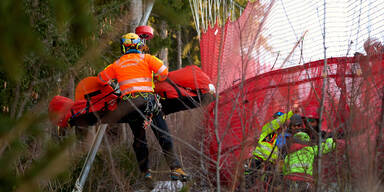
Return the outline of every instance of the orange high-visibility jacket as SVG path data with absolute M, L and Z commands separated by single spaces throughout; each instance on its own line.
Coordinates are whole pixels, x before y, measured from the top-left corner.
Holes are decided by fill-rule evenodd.
M 168 68 L 164 65 L 162 61 L 156 57 L 149 54 L 131 53 L 123 56 L 112 64 L 108 66 L 102 71 L 98 75 L 98 79 L 102 84 L 106 84 L 113 79 L 117 79 L 122 95 L 137 92 L 154 92 L 152 85 L 153 85 L 152 72 L 154 73 L 156 78 L 160 81 L 166 80 L 168 73 Z

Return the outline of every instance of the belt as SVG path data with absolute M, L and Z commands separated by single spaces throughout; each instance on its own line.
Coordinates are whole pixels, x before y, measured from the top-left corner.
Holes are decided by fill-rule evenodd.
M 134 99 L 140 96 L 144 98 L 146 98 L 150 95 L 154 95 L 154 93 L 150 92 L 132 92 L 134 93 L 129 93 L 123 96 L 122 97 L 123 100 L 132 99 Z

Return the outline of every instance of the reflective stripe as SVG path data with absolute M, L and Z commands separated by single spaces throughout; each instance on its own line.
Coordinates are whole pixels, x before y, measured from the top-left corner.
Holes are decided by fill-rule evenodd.
M 120 58 L 113 63 L 118 64 L 119 64 L 121 58 Z
M 277 159 L 278 155 L 278 151 L 276 147 L 272 154 L 271 153 L 272 150 L 273 150 L 273 146 L 272 146 L 263 145 L 266 143 L 259 143 L 259 144 L 256 148 L 253 153 L 254 155 L 258 156 L 264 160 L 265 160 L 271 155 L 270 159 L 271 161 Z M 269 145 L 269 143 L 267 144 Z
M 262 152 L 255 150 L 253 153 L 253 155 L 257 156 L 263 159 L 264 161 L 268 156 L 267 155 L 262 153 Z
M 136 64 L 141 61 L 141 60 L 134 58 L 129 58 L 131 59 L 126 59 L 121 62 L 120 61 L 116 64 L 118 65 L 122 65 L 128 62 L 134 62 Z
M 101 77 L 101 73 L 99 73 L 98 76 L 99 80 L 104 83 L 107 83 L 109 81 L 106 81 Z
M 271 152 L 272 148 L 272 146 L 268 146 L 260 145 L 257 147 L 259 147 L 270 152 Z
M 266 159 L 270 156 L 259 151 L 255 151 L 254 150 L 253 155 L 258 157 L 264 160 L 268 160 Z M 277 154 L 273 153 L 269 159 L 269 161 L 273 161 L 277 159 Z
M 166 70 L 168 68 L 164 65 L 162 65 L 155 75 L 156 76 L 157 76 Z
M 136 91 L 144 91 L 153 92 L 153 90 L 151 86 L 137 86 L 133 87 L 130 87 L 121 91 L 122 93 L 123 96 L 124 94 Z
M 305 162 L 301 162 L 303 163 L 293 163 L 288 167 L 292 169 L 297 168 L 308 168 L 309 167 L 309 163 Z
M 329 149 L 334 149 L 335 148 L 335 144 L 332 138 L 330 138 L 326 140 L 327 145 Z
M 139 63 L 143 62 L 145 54 L 141 54 L 140 53 L 139 58 L 130 58 L 123 60 L 120 62 L 120 58 L 116 64 L 122 68 L 124 68 L 130 66 L 138 65 Z
M 271 153 L 272 149 L 273 151 L 273 146 L 266 146 L 262 144 L 260 144 L 257 146 L 265 151 L 268 151 L 266 152 Z M 276 149 L 275 149 L 273 153 L 273 154 L 277 154 L 278 153 Z
M 282 120 L 284 116 L 281 118 L 277 118 L 276 121 L 280 126 L 282 124 Z M 284 119 L 285 119 L 285 118 L 284 117 Z M 285 122 L 285 121 L 284 120 L 284 122 Z
M 135 58 L 131 59 L 127 59 L 120 63 L 117 64 L 122 68 L 124 68 L 130 66 L 138 65 L 141 61 L 141 60 Z
M 119 82 L 119 86 L 121 87 L 121 86 L 133 83 L 144 82 L 152 82 L 152 78 L 135 78 L 133 79 L 125 80 L 121 82 Z

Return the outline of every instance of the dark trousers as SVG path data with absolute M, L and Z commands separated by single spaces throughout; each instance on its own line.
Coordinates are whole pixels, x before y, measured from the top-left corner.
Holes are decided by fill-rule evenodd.
M 161 147 L 168 165 L 171 169 L 180 168 L 181 166 L 179 161 L 174 150 L 172 138 L 169 134 L 168 126 L 163 118 L 161 113 L 153 115 L 152 120 L 153 125 L 151 125 L 152 130 L 158 141 Z M 140 117 L 137 117 L 128 121 L 134 136 L 133 148 L 135 152 L 137 161 L 138 161 L 141 172 L 146 172 L 149 168 L 149 161 L 148 156 L 149 154 L 147 145 L 146 134 L 145 130 L 143 127 L 144 119 Z
M 257 190 L 268 191 L 273 190 L 273 186 L 271 185 L 271 181 L 280 177 L 280 175 L 276 176 L 274 172 L 275 164 L 271 163 L 272 162 L 265 161 L 259 158 L 252 158 L 249 165 L 248 174 L 245 175 L 245 186 L 248 191 L 259 191 Z M 276 180 L 272 183 L 275 185 L 279 184 L 279 180 Z
M 101 118 L 101 122 L 104 123 L 117 123 L 123 119 L 123 118 L 127 118 L 128 114 L 131 114 L 137 111 L 136 109 L 139 109 L 142 113 L 146 107 L 146 103 L 150 100 L 154 99 L 154 95 L 149 94 L 147 98 L 145 98 L 141 96 L 139 96 L 135 98 L 130 98 L 125 100 L 121 100 L 118 104 L 116 109 L 113 111 L 109 111 Z
M 153 102 L 156 96 L 149 94 L 147 98 L 140 96 L 126 100 L 122 100 L 118 105 L 117 109 L 108 113 L 102 118 L 102 122 L 105 123 L 128 122 L 131 128 L 132 132 L 134 136 L 133 148 L 135 152 L 137 161 L 138 161 L 140 170 L 144 172 L 148 171 L 149 167 L 149 161 L 148 156 L 149 154 L 147 145 L 146 132 L 143 125 L 145 120 L 143 116 L 145 111 L 147 102 Z M 163 113 L 160 111 L 152 114 L 152 122 L 151 127 L 160 145 L 165 156 L 166 161 L 171 169 L 180 168 L 180 163 L 174 151 L 173 146 L 172 138 L 169 134 L 169 130 L 165 120 L 163 118 Z M 141 115 L 137 110 L 138 108 L 141 113 Z
M 253 189 L 257 184 L 256 180 L 262 173 L 261 174 L 262 169 L 261 168 L 263 161 L 264 160 L 252 158 L 250 161 L 249 167 L 247 171 L 248 172 L 245 176 L 245 186 L 247 190 Z
M 153 116 L 153 125 L 151 125 L 152 130 L 154 133 L 162 149 L 162 151 L 167 162 L 167 163 L 171 169 L 181 168 L 181 165 L 178 158 L 177 157 L 175 152 L 174 149 L 172 138 L 170 135 L 168 127 L 166 121 L 164 120 L 162 112 L 159 113 Z

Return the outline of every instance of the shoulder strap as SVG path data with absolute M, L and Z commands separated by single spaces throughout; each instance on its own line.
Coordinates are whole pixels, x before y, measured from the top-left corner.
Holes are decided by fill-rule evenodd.
M 179 97 L 182 97 L 183 96 L 180 91 L 178 87 L 177 88 L 178 85 L 171 80 L 167 78 L 167 79 L 164 80 L 167 81 L 176 91 Z

